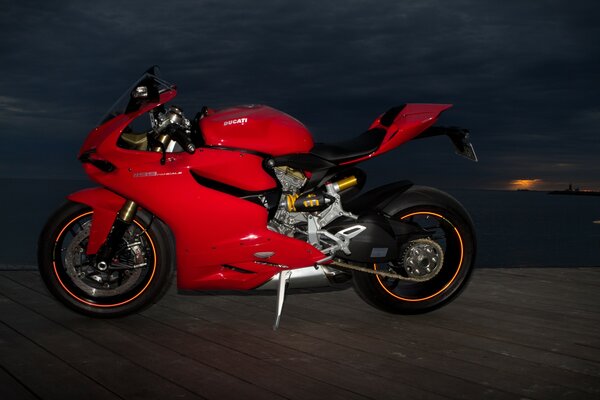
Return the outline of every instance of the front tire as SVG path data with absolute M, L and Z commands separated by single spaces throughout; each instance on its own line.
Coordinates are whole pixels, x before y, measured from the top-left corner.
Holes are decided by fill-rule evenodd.
M 372 274 L 357 272 L 353 273 L 354 288 L 361 298 L 371 305 L 387 312 L 401 314 L 413 314 L 429 312 L 450 302 L 464 289 L 471 275 L 475 260 L 476 244 L 473 225 L 469 216 L 460 203 L 450 196 L 438 190 L 424 187 L 412 187 L 406 194 L 406 201 L 396 208 L 392 218 L 413 223 L 431 232 L 430 238 L 414 240 L 414 248 L 421 246 L 433 253 L 439 249 L 443 250 L 443 257 L 439 258 L 440 265 L 435 266 L 436 256 L 420 255 L 425 267 L 418 269 L 414 267 L 417 256 L 412 257 L 406 252 L 411 251 L 410 244 L 404 244 L 400 259 L 390 263 L 370 265 L 374 269 L 421 279 L 418 281 L 409 281 L 382 277 Z
M 105 318 L 122 316 L 139 311 L 155 302 L 167 289 L 173 275 L 172 248 L 167 231 L 162 223 L 139 211 L 125 234 L 121 246 L 106 271 L 100 270 L 95 266 L 94 257 L 86 255 L 86 248 L 93 216 L 93 210 L 83 204 L 68 202 L 52 215 L 41 233 L 38 244 L 38 267 L 43 280 L 51 293 L 61 302 L 75 311 L 88 316 Z

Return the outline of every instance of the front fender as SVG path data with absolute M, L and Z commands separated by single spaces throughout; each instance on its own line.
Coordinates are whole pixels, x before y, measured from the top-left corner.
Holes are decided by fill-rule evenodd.
M 113 192 L 101 187 L 82 190 L 67 196 L 68 200 L 78 203 L 84 204 L 92 208 L 94 212 L 93 214 L 89 242 L 87 248 L 87 255 L 96 254 L 98 250 L 105 240 L 112 227 L 116 217 L 119 211 L 122 207 L 126 199 Z

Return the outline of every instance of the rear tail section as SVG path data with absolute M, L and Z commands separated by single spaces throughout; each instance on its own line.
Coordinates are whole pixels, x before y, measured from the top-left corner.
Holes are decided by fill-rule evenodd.
M 453 106 L 449 104 L 405 104 L 405 105 L 394 107 L 378 117 L 371 125 L 367 132 L 380 134 L 383 138 L 374 151 L 367 155 L 344 162 L 341 164 L 349 164 L 359 162 L 380 155 L 389 151 L 414 138 L 434 124 L 437 120 L 442 112 Z
M 383 139 L 382 143 L 374 156 L 384 153 L 412 139 L 428 128 L 436 122 L 442 112 L 452 107 L 452 104 L 406 104 L 406 105 L 392 108 L 383 114 L 374 121 L 370 128 L 381 128 L 386 130 L 386 134 Z

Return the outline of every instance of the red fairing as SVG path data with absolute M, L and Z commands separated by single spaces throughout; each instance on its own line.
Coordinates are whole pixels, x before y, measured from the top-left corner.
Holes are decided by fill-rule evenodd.
M 136 112 L 120 115 L 97 127 L 90 132 L 80 150 L 79 155 L 80 156 L 85 152 L 96 148 L 101 144 L 106 141 L 109 136 L 112 136 L 108 143 L 104 143 L 105 147 L 116 146 L 116 143 L 122 131 L 132 120 L 154 108 L 171 100 L 177 95 L 177 91 L 174 88 L 161 94 L 158 102 L 149 103 Z
M 72 194 L 66 197 L 72 201 L 88 205 L 94 210 L 90 233 L 90 238 L 86 250 L 87 254 L 96 254 L 101 245 L 103 244 L 114 222 L 116 215 L 125 202 L 124 198 L 104 188 L 93 188 L 91 189 L 86 189 Z
M 304 125 L 292 117 L 282 112 L 267 106 L 259 105 L 250 105 L 246 106 L 239 106 L 218 111 L 200 120 L 200 127 L 207 145 L 212 146 L 221 146 L 226 148 L 245 149 L 275 156 L 297 153 L 308 153 L 313 146 L 313 140 L 311 134 Z
M 160 164 L 160 153 L 126 150 L 114 145 L 120 132 L 116 131 L 106 135 L 104 141 L 98 145 L 93 158 L 108 159 L 117 167 L 113 172 L 104 172 L 90 164 L 84 164 L 84 168 L 92 180 L 111 189 L 122 197 L 133 200 L 143 208 L 156 215 L 170 227 L 175 237 L 179 287 L 185 289 L 251 289 L 265 282 L 280 271 L 279 265 L 297 268 L 313 265 L 326 256 L 306 242 L 290 238 L 267 229 L 267 210 L 261 206 L 235 196 L 204 186 L 197 181 L 198 177 L 214 181 L 251 192 L 265 191 L 276 187 L 275 181 L 263 168 L 261 157 L 241 151 L 205 148 L 199 149 L 192 155 L 185 153 L 169 153 L 165 165 Z M 94 191 L 73 195 L 71 199 L 91 206 L 98 214 L 104 238 L 122 204 L 105 193 L 98 200 Z M 256 264 L 254 273 L 242 273 L 225 265 Z M 266 259 L 255 257 L 258 252 L 273 252 L 273 256 Z
M 442 112 L 452 107 L 452 104 L 407 104 L 390 125 L 389 127 L 384 127 L 380 122 L 382 115 L 373 122 L 369 129 L 378 128 L 386 129 L 386 134 L 379 148 L 374 152 L 364 157 L 349 161 L 341 164 L 350 164 L 362 161 L 385 153 L 412 139 L 434 124 L 437 120 Z
M 82 147 L 80 154 L 92 150 L 91 159 L 109 160 L 116 170 L 106 173 L 88 162 L 83 168 L 92 180 L 112 190 L 98 188 L 72 194 L 69 199 L 91 206 L 95 211 L 88 254 L 95 253 L 106 237 L 119 210 L 127 198 L 135 201 L 138 205 L 156 215 L 169 226 L 175 236 L 178 286 L 185 289 L 250 289 L 263 283 L 280 271 L 279 265 L 295 268 L 310 266 L 326 256 L 306 242 L 293 239 L 267 229 L 267 210 L 261 206 L 240 198 L 202 185 L 196 179 L 204 179 L 251 192 L 259 192 L 276 188 L 276 181 L 263 169 L 263 158 L 243 151 L 205 148 L 199 149 L 192 155 L 185 153 L 169 153 L 164 165 L 160 164 L 161 154 L 155 152 L 127 150 L 116 145 L 121 132 L 135 118 L 175 96 L 175 90 L 161 94 L 159 103 L 152 103 L 133 113 L 120 115 L 93 130 Z M 290 150 L 306 151 L 312 147 L 312 140 L 306 140 L 307 132 L 303 126 L 284 114 L 267 107 L 252 108 L 259 116 L 253 125 L 256 130 L 261 126 L 274 136 L 274 126 L 289 127 L 292 138 L 287 145 Z M 257 141 L 267 146 L 257 151 L 284 151 L 286 140 Z M 253 273 L 242 273 L 225 265 L 247 265 L 255 265 Z M 252 142 L 249 137 L 239 142 L 227 141 L 227 147 L 243 146 L 244 141 Z M 269 259 L 258 258 L 254 255 L 261 252 L 274 253 Z M 271 127 L 266 119 L 273 115 L 278 122 Z

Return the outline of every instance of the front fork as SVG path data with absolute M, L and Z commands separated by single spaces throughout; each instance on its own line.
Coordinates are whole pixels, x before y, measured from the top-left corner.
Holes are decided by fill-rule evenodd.
M 105 241 L 98 250 L 96 257 L 96 267 L 101 271 L 105 271 L 111 263 L 112 259 L 119 248 L 124 235 L 131 224 L 136 214 L 138 207 L 136 203 L 131 200 L 127 200 L 120 209 L 108 234 Z
M 96 255 L 96 267 L 102 271 L 106 270 L 111 263 L 111 261 L 119 247 L 125 233 L 131 224 L 137 212 L 138 206 L 133 200 L 126 200 L 120 209 L 104 242 L 100 247 Z M 160 164 L 164 164 L 166 148 L 170 140 L 169 135 L 163 134 L 158 137 L 158 146 L 154 147 L 153 151 L 158 152 L 162 152 L 163 156 Z

